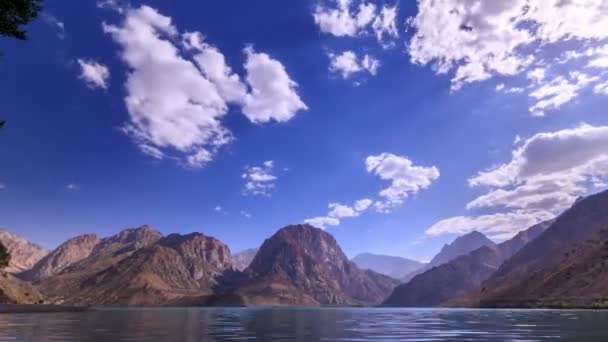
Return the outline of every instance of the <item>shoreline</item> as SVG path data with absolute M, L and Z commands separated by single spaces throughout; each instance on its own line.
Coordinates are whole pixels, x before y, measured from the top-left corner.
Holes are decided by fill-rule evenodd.
M 94 307 L 78 306 L 57 305 L 43 304 L 0 304 L 0 314 L 15 314 L 38 313 L 55 313 L 78 312 L 84 312 L 93 311 Z

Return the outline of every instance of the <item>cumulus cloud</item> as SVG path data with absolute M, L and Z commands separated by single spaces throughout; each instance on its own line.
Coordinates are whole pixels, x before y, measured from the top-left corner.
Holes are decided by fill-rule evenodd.
M 269 196 L 274 189 L 277 178 L 273 173 L 274 171 L 274 161 L 266 161 L 260 165 L 249 166 L 245 168 L 245 172 L 242 174 L 242 178 L 245 180 L 245 184 L 243 194 L 250 195 Z
M 397 7 L 396 5 L 392 7 L 387 6 L 383 6 L 379 13 L 374 20 L 372 24 L 372 27 L 378 41 L 386 47 L 394 46 L 394 39 L 398 38 L 399 34 L 397 28 Z
M 488 192 L 467 203 L 467 209 L 493 210 L 497 213 L 474 217 L 458 217 L 442 221 L 430 228 L 427 233 L 433 235 L 448 233 L 459 233 L 478 230 L 504 237 L 509 237 L 533 224 L 555 216 L 567 208 L 580 196 L 584 196 L 595 188 L 602 187 L 608 178 L 608 126 L 592 126 L 583 124 L 576 127 L 552 132 L 538 133 L 529 138 L 518 143 L 514 150 L 510 161 L 479 173 L 468 180 L 471 187 L 488 187 Z
M 170 18 L 147 6 L 136 8 L 118 7 L 113 1 L 109 7 L 123 14 L 123 21 L 118 25 L 103 24 L 103 28 L 122 48 L 121 57 L 130 69 L 125 86 L 127 93 L 125 101 L 130 117 L 123 130 L 132 137 L 143 152 L 157 159 L 172 158 L 189 167 L 200 167 L 212 160 L 220 148 L 234 140 L 231 132 L 223 126 L 222 121 L 231 103 L 242 106 L 243 112 L 252 122 L 257 123 L 273 120 L 281 122 L 289 120 L 299 110 L 306 108 L 295 92 L 295 83 L 289 78 L 282 64 L 263 53 L 257 53 L 250 47 L 245 49 L 246 86 L 226 63 L 224 56 L 217 48 L 205 42 L 201 33 L 197 32 L 180 33 Z
M 379 61 L 373 57 L 367 54 L 359 58 L 353 51 L 348 50 L 339 54 L 329 53 L 330 62 L 329 71 L 333 73 L 337 73 L 341 75 L 343 79 L 347 79 L 356 73 L 366 72 L 375 76 L 380 65 Z
M 428 167 L 416 165 L 408 158 L 399 156 L 389 153 L 383 153 L 381 154 L 367 157 L 366 162 L 366 168 L 368 172 L 378 176 L 383 180 L 390 181 L 390 185 L 378 193 L 382 200 L 376 201 L 375 206 L 378 212 L 386 212 L 403 203 L 403 200 L 411 194 L 416 194 L 421 190 L 429 187 L 440 175 L 439 170 L 434 166 Z
M 544 116 L 547 110 L 560 108 L 563 105 L 570 102 L 578 96 L 579 91 L 600 78 L 596 76 L 591 76 L 578 72 L 573 72 L 566 76 L 558 76 L 550 81 L 542 83 L 537 89 L 530 93 L 531 97 L 538 101 L 530 108 L 530 112 L 536 116 Z
M 366 198 L 358 200 L 351 206 L 339 203 L 330 203 L 328 206 L 329 211 L 327 216 L 323 216 L 305 220 L 305 222 L 317 227 L 324 229 L 328 226 L 339 226 L 341 223 L 341 219 L 346 218 L 358 217 L 372 205 L 373 201 Z
M 109 70 L 106 66 L 93 60 L 79 59 L 77 61 L 80 67 L 81 71 L 79 78 L 83 80 L 89 87 L 93 89 L 98 88 L 107 89 L 108 85 L 107 83 L 110 76 Z
M 412 62 L 423 65 L 430 64 L 437 73 L 443 74 L 453 71 L 452 88 L 458 89 L 467 83 L 485 80 L 497 75 L 504 76 L 512 76 L 550 62 L 540 51 L 553 47 L 562 48 L 556 44 L 567 40 L 581 45 L 594 44 L 608 38 L 608 11 L 604 0 L 565 1 L 557 0 L 470 1 L 466 0 L 419 0 L 418 5 L 418 14 L 408 21 L 415 32 L 408 46 L 408 51 Z M 590 66 L 604 66 L 603 59 L 593 58 L 602 51 L 592 50 L 587 56 Z M 570 57 L 577 57 L 582 54 L 570 54 Z
M 271 121 L 284 122 L 290 120 L 298 111 L 309 109 L 296 93 L 297 83 L 291 80 L 284 67 L 281 63 L 264 53 L 257 53 L 249 46 L 245 51 L 247 58 L 245 65 L 247 76 L 246 78 L 251 90 L 245 97 L 243 103 L 243 112 L 251 122 L 258 123 L 263 123 Z

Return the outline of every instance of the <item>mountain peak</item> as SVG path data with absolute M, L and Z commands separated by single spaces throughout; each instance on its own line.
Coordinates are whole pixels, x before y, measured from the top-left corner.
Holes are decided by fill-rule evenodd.
M 444 245 L 440 252 L 433 258 L 429 264 L 429 268 L 446 263 L 462 255 L 465 255 L 483 246 L 493 246 L 496 244 L 488 238 L 482 233 L 477 231 L 473 231 L 455 239 L 452 243 Z

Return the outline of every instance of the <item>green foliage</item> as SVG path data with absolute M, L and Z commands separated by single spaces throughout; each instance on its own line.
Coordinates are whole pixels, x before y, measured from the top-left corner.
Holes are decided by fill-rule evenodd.
M 1 241 L 0 243 L 0 270 L 4 269 L 4 268 L 8 267 L 11 257 L 11 256 L 8 250 Z
M 28 23 L 37 16 L 41 8 L 40 3 L 44 0 L 0 0 L 0 35 L 25 40 L 27 36 L 25 30 L 21 27 Z

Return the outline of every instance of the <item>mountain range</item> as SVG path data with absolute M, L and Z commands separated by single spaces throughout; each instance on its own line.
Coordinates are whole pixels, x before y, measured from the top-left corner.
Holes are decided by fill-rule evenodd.
M 516 234 L 512 239 L 496 244 L 479 232 L 465 234 L 442 248 L 441 252 L 426 265 L 410 260 L 379 255 L 363 254 L 349 260 L 332 235 L 325 231 L 308 225 L 294 225 L 281 228 L 258 248 L 232 254 L 228 246 L 214 238 L 200 233 L 164 235 L 149 226 L 126 229 L 115 235 L 102 238 L 89 234 L 72 238 L 50 252 L 15 235 L 4 231 L 0 232 L 0 240 L 7 245 L 13 256 L 8 272 L 0 275 L 0 303 L 59 303 L 77 305 L 223 305 L 245 306 L 266 305 L 355 305 L 422 306 L 514 307 L 608 307 L 608 191 L 579 200 L 569 209 L 554 219 L 535 225 Z M 413 276 L 406 282 L 395 279 L 413 272 Z

